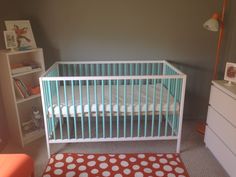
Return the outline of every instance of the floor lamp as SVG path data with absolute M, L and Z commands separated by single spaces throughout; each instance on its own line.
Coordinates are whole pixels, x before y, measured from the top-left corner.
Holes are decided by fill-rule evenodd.
M 225 12 L 227 4 L 227 0 L 223 0 L 222 9 L 221 14 L 220 14 L 216 12 L 213 14 L 211 18 L 204 23 L 203 27 L 208 30 L 215 32 L 218 32 L 219 30 L 219 34 L 217 48 L 215 62 L 214 67 L 213 78 L 215 81 L 218 77 L 218 67 L 220 60 L 220 51 L 222 43 L 223 36 L 224 30 L 224 20 Z
M 214 66 L 213 78 L 215 81 L 218 77 L 218 67 L 220 60 L 220 53 L 222 42 L 224 30 L 224 19 L 227 2 L 227 0 L 223 0 L 222 9 L 221 14 L 215 12 L 210 19 L 206 21 L 203 25 L 204 28 L 210 31 L 217 32 L 219 31 L 218 43 L 217 44 L 216 56 Z M 199 133 L 204 135 L 205 133 L 205 129 L 206 123 L 204 122 L 200 122 L 197 126 L 196 128 Z

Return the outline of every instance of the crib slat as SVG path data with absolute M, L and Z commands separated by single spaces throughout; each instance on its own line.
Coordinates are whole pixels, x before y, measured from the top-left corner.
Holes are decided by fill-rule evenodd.
M 126 97 L 126 82 L 128 81 L 124 80 L 124 137 L 126 137 L 126 113 L 127 109 L 126 100 L 127 95 Z M 126 70 L 126 67 L 125 68 Z
M 71 76 L 71 65 L 69 64 L 67 65 L 68 71 L 68 75 Z
M 155 116 L 156 102 L 156 79 L 154 79 L 153 84 L 154 84 L 153 87 L 153 103 L 152 118 L 151 132 L 151 136 L 154 136 L 154 130 L 155 120 Z
M 151 64 L 147 63 L 146 66 L 146 75 L 149 75 L 149 65 Z
M 137 77 L 138 73 L 138 66 L 139 66 L 136 62 L 135 67 L 135 74 Z M 136 84 L 138 84 L 138 80 L 136 80 Z
M 112 99 L 112 80 L 109 80 L 109 97 L 110 111 L 110 138 L 112 138 L 112 114 L 113 110 Z
M 137 136 L 140 137 L 140 126 L 141 112 L 141 95 L 142 85 L 142 81 L 140 78 L 139 83 L 139 88 L 138 103 L 138 108 L 139 106 L 138 111 L 138 123 L 137 132 Z
M 45 105 L 45 110 L 48 110 L 49 105 L 48 102 L 48 96 L 47 85 L 47 81 L 43 81 L 44 96 L 45 100 L 45 104 L 44 107 Z M 48 132 L 50 132 L 50 127 L 49 124 L 50 126 L 50 122 L 49 120 L 48 127 Z M 47 120 L 48 122 L 48 118 L 47 116 Z
M 52 123 L 53 138 L 55 141 L 56 137 L 55 130 L 55 126 L 54 111 L 52 99 L 51 85 L 51 81 L 47 81 L 48 85 L 49 99 L 49 101 L 52 113 L 51 123 Z
M 142 62 L 141 67 L 141 75 L 144 75 L 144 64 Z
M 77 115 L 76 112 L 77 114 L 75 101 L 74 86 L 74 82 L 72 79 L 71 83 L 71 87 L 72 97 L 73 110 L 74 116 L 74 133 L 76 140 L 77 138 L 77 128 L 76 115 Z
M 85 64 L 85 76 L 89 76 L 89 65 L 87 64 Z
M 82 137 L 84 140 L 84 113 L 83 108 L 84 110 L 83 105 L 83 99 L 82 86 L 82 82 L 80 79 L 79 84 L 79 92 L 80 102 L 80 106 L 81 110 L 80 108 L 81 116 L 81 131 Z
M 155 71 L 156 67 L 155 68 L 155 63 L 153 63 L 152 66 L 151 72 L 152 74 L 150 75 L 155 75 Z M 153 82 L 154 84 L 154 79 Z
M 124 64 L 124 66 L 123 70 L 122 75 L 127 76 L 128 76 L 127 72 L 128 74 L 127 68 L 127 64 Z M 129 83 L 126 79 L 126 84 L 128 84 Z M 129 72 L 130 72 L 130 71 L 129 70 Z
M 67 98 L 67 94 L 66 81 L 65 80 L 63 81 L 64 87 L 64 95 L 66 110 L 66 120 L 67 124 L 66 122 L 67 126 L 67 136 L 69 140 L 70 138 L 70 132 L 69 117 L 68 102 Z
M 182 80 L 179 80 L 178 87 L 177 86 L 178 90 L 177 88 L 178 92 L 176 93 L 178 93 L 178 97 L 177 97 L 179 101 L 181 100 L 181 96 L 182 84 Z
M 114 62 L 112 65 L 111 63 L 113 74 L 114 77 L 116 74 L 116 64 Z M 113 85 L 115 82 L 116 81 L 113 81 Z
M 77 69 L 76 64 L 73 64 L 73 76 L 77 76 Z
M 134 112 L 134 81 L 132 78 L 131 83 L 131 108 L 132 106 L 131 111 L 131 134 L 130 132 L 132 138 L 133 136 L 133 126 Z
M 133 64 L 131 63 L 128 65 L 130 66 L 129 71 L 130 72 L 129 75 L 132 76 L 133 74 Z M 130 85 L 131 81 L 129 80 L 128 79 L 127 84 Z
M 62 122 L 61 108 L 60 107 L 61 104 L 59 90 L 59 84 L 57 80 L 56 83 L 56 89 L 57 101 L 57 105 L 59 109 L 59 120 L 60 134 L 60 138 L 63 139 L 63 135 Z
M 63 74 L 61 75 L 66 76 L 67 75 L 66 72 L 66 65 L 64 63 L 62 66 L 62 70 Z
M 165 129 L 165 136 L 167 136 L 168 130 L 169 116 L 169 112 L 170 98 L 171 86 L 170 88 L 171 84 L 170 86 L 171 82 L 171 81 L 172 80 L 168 79 L 167 88 L 168 93 L 167 94 L 167 104 L 165 118 L 166 116 Z
M 100 64 L 96 64 L 96 75 L 99 76 L 100 76 Z M 100 81 L 98 81 L 98 84 L 100 84 Z
M 98 138 L 98 130 L 99 132 L 98 127 L 98 108 L 97 93 L 97 84 L 95 79 L 94 81 L 94 96 L 96 111 L 96 138 Z
M 180 83 L 180 79 L 176 79 L 175 87 L 174 102 L 174 109 L 173 113 L 172 128 L 172 132 L 171 133 L 173 137 L 174 133 L 174 130 L 177 117 L 176 116 L 176 109 L 177 97 L 178 89 L 177 88 L 179 87 Z
M 94 68 L 95 65 L 94 64 L 89 64 L 89 68 L 88 66 L 90 73 L 89 71 L 89 76 L 94 76 L 94 71 L 95 73 Z M 91 84 L 89 85 L 93 85 L 93 81 L 88 82 Z
M 79 75 L 82 76 L 83 76 L 83 69 L 82 64 L 79 64 Z
M 119 74 L 117 75 L 121 76 L 122 72 L 122 64 L 119 63 L 118 68 L 119 66 Z
M 118 75 L 121 76 L 122 74 L 122 64 L 119 63 L 118 66 L 119 72 L 118 70 Z M 122 86 L 123 82 L 123 81 L 121 80 L 119 81 Z
M 108 75 L 111 76 L 111 64 L 108 64 Z
M 47 96 L 48 98 L 47 87 L 47 81 L 43 81 L 42 86 L 43 84 L 44 97 L 45 101 L 45 105 L 43 106 L 45 106 L 45 110 L 48 110 L 49 104 L 48 105 L 48 100 Z M 48 137 L 49 135 L 48 139 L 50 137 L 51 129 L 50 124 L 50 120 L 48 116 L 46 117 L 47 119 L 46 118 L 47 122 L 47 127 L 46 127 L 48 131 Z
M 88 124 L 89 138 L 91 138 L 91 114 L 90 99 L 90 89 L 89 82 L 90 81 L 86 80 L 86 84 L 87 98 L 88 112 Z
M 93 76 L 94 76 L 94 64 L 90 64 L 90 73 L 91 71 L 90 75 Z
M 161 130 L 162 116 L 162 109 L 163 95 L 163 83 L 164 83 L 163 79 L 161 79 L 161 83 L 160 88 L 161 86 L 160 91 L 160 97 L 159 110 L 159 114 L 158 129 L 158 136 L 160 136 Z
M 116 76 L 116 64 L 112 64 L 113 66 L 113 76 Z M 114 81 L 113 79 L 113 85 L 117 84 L 116 83 L 115 79 Z
M 119 80 L 117 80 L 116 91 L 116 95 L 117 93 L 116 97 L 117 111 L 117 136 L 119 139 Z
M 99 76 L 99 64 L 96 64 L 96 75 Z
M 158 63 L 158 75 L 161 75 L 161 65 L 162 64 Z
M 105 64 L 102 64 L 102 76 L 105 76 Z
M 111 64 L 108 64 L 107 66 L 108 72 L 107 70 L 108 76 L 111 76 Z M 109 81 L 107 81 L 107 85 L 109 85 Z
M 104 139 L 106 135 L 105 132 L 105 110 L 104 97 L 104 80 L 102 80 L 102 106 L 103 110 L 102 108 L 103 123 L 103 137 Z
M 150 66 L 152 67 L 151 71 L 151 75 L 155 75 L 155 63 L 154 63 Z M 154 84 L 154 79 L 152 79 L 152 84 Z
M 150 80 L 146 79 L 146 98 L 145 102 L 146 100 L 145 113 L 145 118 L 144 133 L 145 138 L 147 135 L 147 123 L 148 119 L 147 121 L 148 117 L 148 102 L 149 88 L 148 90 L 149 86 L 149 81 Z
M 179 102 L 180 104 L 182 97 L 182 93 L 181 95 L 182 91 L 183 83 L 183 79 L 179 79 L 178 78 L 179 82 L 178 84 L 180 89 L 179 88 Z M 179 135 L 177 134 L 179 129 L 179 125 L 180 117 L 179 116 L 181 115 L 177 116 L 176 121 L 176 135 Z M 176 106 L 177 103 L 173 106 L 176 107 L 177 105 Z M 177 97 L 176 100 L 177 102 L 178 100 L 177 101 L 178 97 L 176 96 Z M 175 113 L 176 115 L 176 112 Z

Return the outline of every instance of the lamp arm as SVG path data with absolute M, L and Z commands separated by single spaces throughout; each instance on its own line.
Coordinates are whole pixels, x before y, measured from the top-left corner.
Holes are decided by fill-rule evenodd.
M 223 25 L 220 25 L 220 30 L 219 34 L 217 47 L 216 56 L 214 67 L 213 79 L 215 80 L 219 77 L 217 75 L 218 71 L 218 67 L 220 60 L 220 51 L 223 39 L 223 35 L 224 29 Z
M 227 0 L 224 0 L 222 8 L 221 19 L 222 23 L 224 21 L 225 11 L 226 10 Z
M 220 60 L 220 51 L 222 43 L 224 31 L 224 19 L 225 13 L 227 2 L 227 0 L 224 0 L 222 7 L 222 11 L 220 19 L 220 30 L 218 40 L 217 49 L 215 62 L 214 67 L 213 79 L 215 80 L 219 77 L 217 75 L 218 71 L 218 67 Z

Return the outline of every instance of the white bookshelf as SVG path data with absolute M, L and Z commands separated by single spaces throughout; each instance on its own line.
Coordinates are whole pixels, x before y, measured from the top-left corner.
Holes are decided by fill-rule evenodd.
M 40 94 L 30 95 L 26 97 L 22 97 L 17 91 L 14 79 L 19 79 L 24 82 L 28 86 L 34 86 L 39 85 L 39 78 L 45 70 L 43 51 L 40 47 L 36 49 L 29 50 L 23 51 L 12 51 L 14 52 L 4 50 L 0 52 L 0 67 L 1 65 L 0 74 L 0 79 L 3 102 L 6 115 L 6 119 L 8 124 L 8 128 L 10 133 L 10 139 L 24 147 L 27 144 L 35 140 L 44 135 L 44 130 L 39 128 L 28 132 L 24 132 L 22 128 L 22 122 L 28 121 L 32 119 L 32 106 L 36 106 L 42 114 L 42 109 L 41 98 Z M 27 71 L 23 71 L 16 74 L 12 74 L 11 69 L 11 65 L 24 64 L 26 63 L 35 63 L 36 67 Z

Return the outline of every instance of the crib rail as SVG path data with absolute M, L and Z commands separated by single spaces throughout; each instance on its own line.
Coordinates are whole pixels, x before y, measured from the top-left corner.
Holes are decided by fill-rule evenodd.
M 113 63 L 101 62 L 59 62 L 54 64 L 40 79 L 45 121 L 47 138 L 48 143 L 73 142 L 108 141 L 141 140 L 162 139 L 176 139 L 180 140 L 181 132 L 186 76 L 180 71 L 166 61 L 150 62 L 122 62 Z M 61 108 L 62 103 L 64 104 L 65 112 Z M 134 99 L 139 100 L 136 106 Z M 54 107 L 59 107 L 56 113 Z M 138 93 L 136 99 L 134 92 Z M 166 100 L 165 105 L 162 100 Z M 179 152 L 179 142 L 177 149 Z

